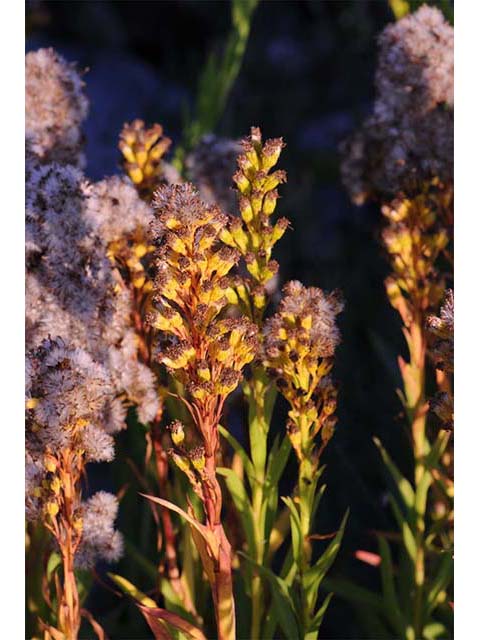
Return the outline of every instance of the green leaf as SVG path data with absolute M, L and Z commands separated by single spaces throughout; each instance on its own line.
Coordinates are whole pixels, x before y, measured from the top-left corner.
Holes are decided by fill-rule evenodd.
M 264 552 L 265 558 L 268 553 L 268 543 L 274 522 L 277 514 L 278 504 L 278 483 L 288 461 L 291 450 L 291 445 L 288 436 L 285 436 L 278 447 L 278 439 L 276 439 L 268 457 L 266 475 L 263 491 L 263 500 L 260 518 L 260 530 L 264 532 L 264 538 L 266 542 L 264 546 Z
M 449 637 L 449 633 L 447 629 L 443 624 L 437 622 L 433 622 L 424 626 L 423 631 L 423 636 L 428 640 L 434 640 L 441 639 Z
M 125 578 L 117 574 L 107 572 L 107 574 L 112 581 L 127 595 L 133 598 L 137 602 L 147 607 L 156 608 L 157 606 L 156 602 L 138 589 L 130 582 Z
M 54 551 L 50 555 L 47 563 L 47 567 L 46 571 L 47 581 L 50 582 L 53 574 L 61 565 L 61 558 L 60 554 Z
M 423 519 L 425 515 L 427 503 L 428 492 L 433 480 L 431 473 L 428 470 L 424 469 L 423 475 L 418 483 L 416 491 L 415 502 L 415 509 L 417 518 Z
M 320 488 L 315 494 L 312 509 L 312 516 L 311 514 L 312 521 L 315 516 L 317 512 L 321 499 L 326 489 L 327 484 L 323 484 Z M 324 465 L 319 471 L 316 480 L 317 483 L 325 467 Z
M 320 627 L 327 609 L 330 602 L 334 594 L 330 592 L 326 597 L 321 606 L 315 614 L 311 622 L 311 625 L 308 632 L 317 631 Z
M 384 463 L 388 469 L 394 480 L 398 490 L 403 500 L 405 505 L 409 511 L 410 514 L 414 508 L 415 502 L 415 494 L 412 486 L 408 480 L 402 475 L 391 459 L 378 438 L 374 437 L 373 439 L 381 454 Z
M 77 583 L 78 595 L 81 606 L 85 601 L 91 589 L 93 582 L 93 578 L 91 570 L 79 569 L 75 569 L 75 578 Z
M 438 571 L 436 576 L 429 586 L 425 606 L 425 617 L 429 616 L 435 608 L 438 603 L 437 601 L 439 594 L 447 588 L 453 579 L 453 558 L 450 552 L 444 552 L 441 558 Z
M 318 589 L 327 572 L 333 563 L 339 551 L 349 513 L 348 509 L 343 518 L 339 529 L 337 533 L 326 549 L 314 565 L 307 570 L 303 577 L 303 586 L 306 592 L 308 601 L 311 607 L 313 607 L 317 597 Z
M 239 456 L 242 462 L 250 484 L 250 486 L 252 489 L 256 481 L 255 478 L 255 473 L 253 465 L 248 455 L 245 450 L 235 437 L 224 427 L 221 425 L 219 425 L 219 432 L 225 439 L 232 448 Z
M 272 602 L 275 614 L 284 633 L 289 640 L 300 640 L 298 627 L 295 610 L 292 598 L 287 585 L 283 579 L 275 575 L 271 570 L 256 563 L 250 557 L 240 551 L 238 554 L 245 558 L 270 585 L 270 589 L 272 597 Z
M 379 536 L 378 538 L 381 561 L 380 569 L 381 571 L 382 587 L 385 605 L 388 617 L 399 636 L 403 637 L 405 629 L 405 622 L 402 617 L 400 604 L 397 596 L 393 574 L 393 568 L 391 554 L 389 544 L 383 536 Z
M 389 498 L 393 511 L 402 534 L 402 536 L 405 548 L 412 563 L 415 567 L 417 548 L 414 535 L 408 523 L 402 513 L 395 499 L 390 494 Z
M 359 605 L 364 610 L 373 610 L 379 612 L 383 611 L 383 600 L 379 595 L 348 580 L 325 577 L 321 587 L 354 604 Z
M 290 512 L 290 519 L 292 542 L 293 559 L 299 570 L 301 570 L 301 562 L 303 546 L 303 538 L 299 510 L 291 497 L 282 497 L 282 501 L 286 504 Z
M 264 560 L 269 554 L 269 546 L 272 529 L 274 525 L 278 507 L 278 490 L 277 486 L 271 486 L 267 491 L 261 506 L 260 517 L 260 523 L 259 530 L 264 532 L 263 535 L 264 543 L 263 556 Z
M 180 616 L 189 622 L 195 624 L 195 620 L 191 613 L 185 609 L 184 605 L 178 594 L 174 590 L 169 579 L 162 576 L 159 581 L 160 591 L 164 598 L 166 609 Z
M 291 450 L 291 444 L 288 436 L 284 436 L 279 448 L 273 447 L 268 459 L 266 477 L 265 483 L 267 488 L 278 485 L 279 480 L 286 466 Z
M 250 553 L 255 554 L 257 546 L 256 541 L 254 517 L 249 498 L 241 481 L 232 469 L 221 467 L 217 469 L 217 473 L 225 478 L 227 487 L 231 495 L 242 523 L 247 542 L 248 548 Z
M 288 586 L 292 585 L 294 578 L 296 574 L 296 566 L 294 562 L 293 555 L 291 546 L 289 547 L 281 569 L 280 576 Z

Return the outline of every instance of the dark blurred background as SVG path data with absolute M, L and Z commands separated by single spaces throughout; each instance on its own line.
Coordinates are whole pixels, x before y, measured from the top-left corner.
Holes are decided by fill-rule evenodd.
M 306 284 L 342 290 L 347 304 L 340 320 L 343 342 L 338 352 L 335 374 L 340 384 L 338 428 L 324 455 L 326 491 L 320 507 L 316 529 L 320 533 L 335 531 L 347 506 L 351 511 L 345 539 L 331 575 L 337 577 L 349 576 L 361 585 L 377 589 L 377 570 L 358 561 L 353 554 L 358 549 L 377 551 L 373 531 L 394 529 L 386 501 L 387 483 L 372 436 L 379 436 L 403 471 L 408 471 L 408 445 L 394 388 L 399 385 L 395 356 L 404 350 L 399 320 L 386 301 L 382 282 L 388 270 L 378 240 L 382 217 L 376 205 L 359 208 L 351 204 L 340 182 L 338 145 L 368 113 L 373 97 L 377 34 L 393 18 L 387 0 L 321 1 L 261 1 L 255 13 L 244 63 L 216 133 L 235 138 L 247 134 L 251 125 L 260 125 L 265 137 L 283 136 L 287 144 L 279 165 L 288 171 L 288 183 L 280 189 L 282 197 L 276 211 L 292 220 L 292 228 L 277 245 L 281 280 L 299 279 Z M 194 104 L 198 77 L 210 51 L 221 52 L 230 27 L 230 6 L 227 1 L 152 1 L 31 2 L 27 4 L 27 50 L 50 45 L 88 71 L 84 77 L 91 106 L 87 126 L 87 175 L 95 180 L 119 171 L 117 141 L 122 124 L 138 116 L 149 123 L 160 122 L 175 143 L 181 140 L 183 113 Z M 337 596 L 331 603 L 320 633 L 320 638 L 362 638 L 358 619 L 347 603 Z M 94 591 L 88 606 L 114 638 L 140 638 L 149 636 L 135 611 L 123 615 L 117 636 L 112 632 L 104 615 L 112 601 L 99 589 Z M 116 478 L 109 479 L 112 486 L 102 488 L 119 490 Z M 130 519 L 124 509 L 121 516 L 127 527 Z

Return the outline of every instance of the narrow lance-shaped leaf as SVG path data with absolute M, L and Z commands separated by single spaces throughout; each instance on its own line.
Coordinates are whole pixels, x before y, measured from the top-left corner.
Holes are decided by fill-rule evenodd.
M 415 503 L 415 494 L 411 484 L 400 472 L 377 437 L 373 438 L 373 439 L 381 454 L 384 463 L 388 469 L 394 481 L 406 507 L 407 507 L 410 517 Z
M 229 490 L 242 523 L 250 553 L 254 553 L 256 547 L 255 526 L 253 513 L 248 496 L 242 483 L 233 470 L 224 467 L 220 467 L 216 469 L 218 474 L 225 477 L 228 490 Z
M 255 562 L 244 553 L 240 552 L 238 553 L 247 560 L 259 573 L 264 578 L 269 582 L 271 589 L 272 599 L 276 617 L 284 633 L 289 640 L 299 640 L 299 631 L 295 613 L 295 609 L 288 587 L 284 581 L 270 570 L 262 566 Z
M 337 533 L 324 552 L 317 561 L 304 575 L 303 584 L 310 607 L 313 607 L 317 596 L 318 589 L 327 572 L 333 563 L 338 553 L 348 517 L 349 511 L 348 509 L 344 516 L 340 527 Z
M 396 592 L 390 548 L 387 541 L 382 535 L 378 537 L 381 560 L 380 566 L 382 582 L 382 588 L 384 596 L 384 601 L 388 616 L 399 636 L 403 636 L 405 629 L 405 622 L 402 617 L 400 604 Z
M 239 456 L 242 461 L 246 473 L 251 487 L 252 489 L 255 482 L 255 472 L 251 461 L 248 455 L 245 450 L 235 437 L 223 426 L 219 425 L 219 432 L 225 439 L 232 448 Z

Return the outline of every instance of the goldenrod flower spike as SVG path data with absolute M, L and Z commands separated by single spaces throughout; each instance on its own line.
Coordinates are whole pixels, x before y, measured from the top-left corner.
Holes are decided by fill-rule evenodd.
M 144 122 L 138 118 L 130 124 L 125 124 L 120 135 L 119 148 L 123 157 L 123 165 L 125 172 L 143 195 L 151 197 L 153 190 L 159 183 L 162 173 L 162 158 L 168 150 L 171 144 L 171 140 L 163 135 L 163 127 L 158 123 L 147 129 Z
M 300 282 L 292 281 L 283 288 L 283 296 L 276 314 L 264 323 L 263 359 L 264 365 L 276 381 L 279 390 L 290 405 L 287 433 L 298 460 L 298 480 L 296 501 L 284 499 L 293 517 L 292 529 L 299 523 L 300 544 L 295 550 L 297 570 L 299 574 L 304 626 L 309 629 L 314 615 L 315 599 L 307 595 L 309 587 L 304 578 L 310 568 L 311 554 L 311 521 L 314 513 L 318 482 L 320 477 L 319 461 L 321 453 L 334 433 L 337 392 L 329 374 L 333 365 L 334 352 L 340 341 L 340 336 L 336 323 L 336 316 L 343 310 L 343 303 L 338 292 L 327 294 L 317 288 L 305 288 Z M 321 436 L 317 445 L 317 433 Z
M 222 494 L 216 475 L 216 455 L 219 445 L 218 428 L 226 398 L 239 384 L 244 366 L 253 360 L 258 350 L 257 327 L 246 318 L 222 318 L 221 314 L 231 300 L 234 282 L 229 274 L 239 258 L 239 252 L 221 241 L 222 231 L 229 220 L 216 206 L 203 203 L 191 184 L 163 186 L 156 191 L 153 202 L 156 214 L 151 233 L 158 248 L 155 255 L 154 310 L 150 315 L 150 321 L 170 343 L 159 352 L 158 360 L 167 367 L 173 377 L 184 385 L 188 395 L 183 399 L 191 415 L 197 431 L 186 439 L 183 425 L 176 421 L 169 427 L 175 448 L 169 452 L 175 463 L 187 476 L 193 489 L 203 502 L 206 524 L 201 526 L 216 540 L 214 558 L 207 552 L 202 538 L 194 537 L 206 572 L 210 576 L 219 638 L 225 640 L 235 638 L 235 617 L 231 570 L 231 549 L 221 524 Z M 198 439 L 202 443 L 189 449 L 183 443 Z
M 334 351 L 340 340 L 340 336 L 336 323 L 336 316 L 343 308 L 343 302 L 337 292 L 326 294 L 318 288 L 305 288 L 300 282 L 292 281 L 284 287 L 282 300 L 277 313 L 266 321 L 264 331 L 264 365 L 276 380 L 278 388 L 290 404 L 288 433 L 293 447 L 300 462 L 315 457 L 315 435 L 328 423 L 329 436 L 333 434 L 333 416 L 336 406 L 336 390 L 328 375 L 332 367 Z
M 241 219 L 233 219 L 230 228 L 223 231 L 221 237 L 226 244 L 237 249 L 244 259 L 252 281 L 246 283 L 251 296 L 250 305 L 253 305 L 252 317 L 259 322 L 267 303 L 266 299 L 265 286 L 274 277 L 278 270 L 278 264 L 271 259 L 273 246 L 283 235 L 289 224 L 287 218 L 281 218 L 272 226 L 271 217 L 275 211 L 278 195 L 277 186 L 286 181 L 286 173 L 282 170 L 271 171 L 277 162 L 284 144 L 281 138 L 267 140 L 263 145 L 260 128 L 252 127 L 250 136 L 242 141 L 243 153 L 237 158 L 238 169 L 233 177 L 239 197 L 239 207 Z

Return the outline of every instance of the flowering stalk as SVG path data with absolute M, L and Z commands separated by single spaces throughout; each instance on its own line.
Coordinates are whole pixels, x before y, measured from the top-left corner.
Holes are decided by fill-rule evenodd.
M 29 354 L 27 361 L 27 493 L 27 516 L 32 520 L 39 520 L 55 541 L 61 554 L 62 576 L 55 578 L 57 605 L 55 628 L 41 619 L 40 624 L 49 634 L 62 633 L 69 640 L 77 639 L 81 621 L 81 611 L 75 573 L 75 566 L 92 566 L 99 557 L 115 561 L 122 553 L 122 538 L 112 529 L 117 508 L 116 497 L 101 493 L 96 494 L 86 503 L 81 502 L 81 482 L 87 462 L 109 460 L 113 458 L 113 440 L 103 429 L 103 418 L 113 397 L 109 380 L 104 369 L 92 361 L 84 351 L 67 348 L 61 339 L 44 341 L 40 347 Z
M 277 313 L 264 324 L 264 364 L 277 381 L 277 386 L 290 405 L 287 433 L 298 460 L 297 500 L 284 499 L 291 513 L 291 519 L 293 554 L 300 587 L 301 611 L 299 618 L 303 637 L 316 638 L 319 623 L 315 616 L 318 587 L 323 575 L 314 576 L 312 589 L 311 544 L 311 525 L 318 502 L 317 486 L 322 470 L 319 466 L 320 456 L 334 432 L 337 391 L 329 375 L 333 365 L 333 355 L 340 338 L 335 322 L 336 316 L 344 307 L 337 291 L 327 295 L 319 289 L 303 287 L 301 283 L 293 281 L 284 286 L 282 299 Z M 315 441 L 318 434 L 322 440 L 319 447 Z
M 229 229 L 223 231 L 221 237 L 224 242 L 239 251 L 244 260 L 248 274 L 236 287 L 241 307 L 262 331 L 263 319 L 268 300 L 268 289 L 278 271 L 278 263 L 271 259 L 273 247 L 283 235 L 289 224 L 287 218 L 281 218 L 272 226 L 271 218 L 275 210 L 278 197 L 277 186 L 286 181 L 286 173 L 281 170 L 272 171 L 277 162 L 284 144 L 281 138 L 267 140 L 263 145 L 260 128 L 252 127 L 250 136 L 242 141 L 243 152 L 237 159 L 238 169 L 233 178 L 238 193 L 240 218 L 232 218 Z M 250 448 L 255 477 L 252 489 L 252 506 L 255 524 L 255 549 L 248 550 L 257 563 L 263 564 L 268 534 L 262 524 L 266 523 L 262 516 L 266 495 L 265 481 L 267 461 L 267 440 L 276 391 L 260 363 L 252 366 L 252 378 L 244 383 L 244 391 L 249 407 L 249 430 Z M 264 605 L 263 591 L 260 576 L 253 576 L 251 589 L 252 605 L 251 637 L 259 637 Z
M 443 294 L 445 283 L 436 268 L 436 260 L 449 241 L 447 231 L 437 222 L 435 185 L 414 197 L 395 201 L 391 205 L 381 208 L 389 223 L 383 233 L 384 244 L 390 257 L 393 273 L 386 281 L 386 288 L 391 304 L 399 313 L 403 322 L 403 331 L 409 351 L 409 363 L 399 356 L 399 366 L 403 381 L 403 394 L 400 394 L 410 426 L 415 464 L 415 485 L 417 489 L 426 483 L 429 473 L 425 459 L 430 447 L 425 433 L 428 408 L 425 392 L 427 338 L 426 331 L 426 321 L 428 310 L 436 307 Z M 423 627 L 422 615 L 425 575 L 425 526 L 426 492 L 418 495 L 414 528 L 415 544 L 415 560 L 414 564 L 415 588 L 413 627 L 417 638 L 421 634 Z
M 390 548 L 386 536 L 379 536 L 383 594 L 388 620 L 395 634 L 408 639 L 423 637 L 424 630 L 432 620 L 432 613 L 445 599 L 452 575 L 452 550 L 443 545 L 441 551 L 433 544 L 441 528 L 437 522 L 430 527 L 426 517 L 427 499 L 449 440 L 444 430 L 430 443 L 426 433 L 428 406 L 425 390 L 427 371 L 427 316 L 436 308 L 444 293 L 445 279 L 439 271 L 440 257 L 452 264 L 450 245 L 453 228 L 453 40 L 453 30 L 438 9 L 424 5 L 417 11 L 386 27 L 379 39 L 380 50 L 375 82 L 377 92 L 373 113 L 345 147 L 347 152 L 341 172 L 356 204 L 373 197 L 386 204 L 381 210 L 389 222 L 383 233 L 383 243 L 388 253 L 393 272 L 386 282 L 387 293 L 392 305 L 400 314 L 409 355 L 408 361 L 398 360 L 404 388 L 399 393 L 410 428 L 415 471 L 413 484 L 403 476 L 377 440 L 383 460 L 396 484 L 397 496 L 389 496 L 401 534 L 401 552 L 399 557 L 398 586 L 391 576 L 392 562 Z M 436 374 L 440 387 L 446 387 L 445 376 Z M 443 636 L 449 631 L 442 625 Z
M 222 243 L 218 236 L 228 220 L 217 207 L 204 205 L 190 184 L 160 188 L 155 194 L 154 203 L 157 218 L 151 229 L 159 245 L 155 265 L 157 271 L 154 284 L 155 311 L 151 318 L 152 324 L 168 342 L 159 355 L 159 361 L 165 365 L 172 376 L 184 386 L 189 396 L 180 398 L 189 411 L 196 432 L 187 434 L 191 443 L 201 441 L 195 446 L 185 446 L 185 426 L 177 421 L 171 425 L 171 435 L 174 446 L 170 453 L 174 462 L 185 474 L 204 507 L 205 525 L 197 520 L 192 507 L 183 516 L 193 525 L 192 534 L 211 586 L 217 621 L 218 636 L 222 639 L 235 638 L 235 616 L 231 570 L 231 548 L 221 523 L 222 493 L 216 475 L 216 458 L 219 446 L 219 426 L 226 397 L 240 384 L 242 368 L 254 358 L 257 350 L 257 328 L 245 318 L 221 319 L 219 315 L 229 302 L 236 302 L 236 297 L 229 274 L 238 259 L 238 253 Z M 157 499 L 163 505 L 173 505 Z

